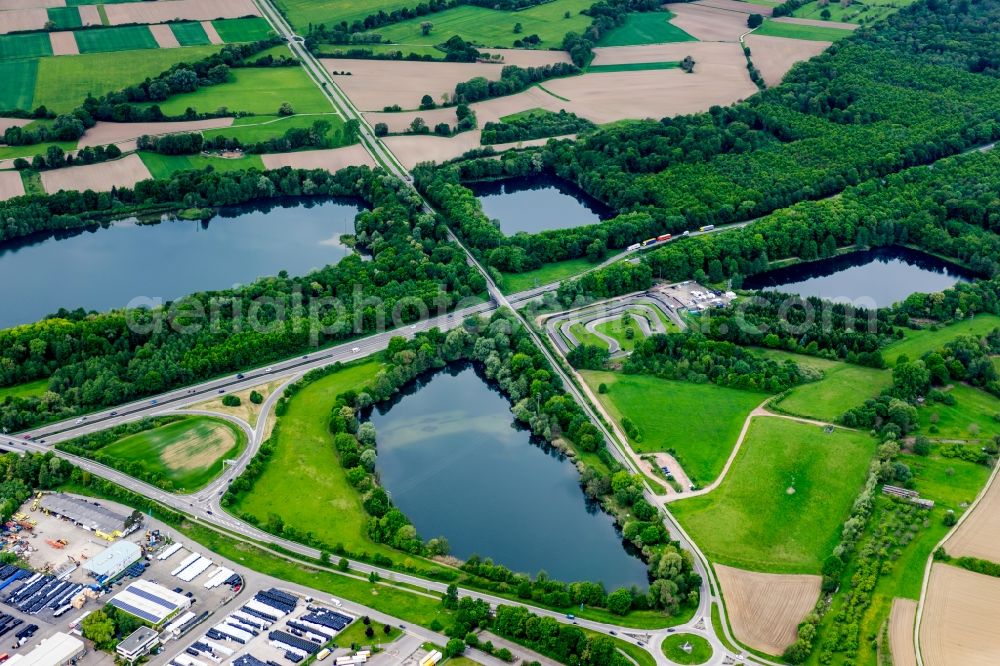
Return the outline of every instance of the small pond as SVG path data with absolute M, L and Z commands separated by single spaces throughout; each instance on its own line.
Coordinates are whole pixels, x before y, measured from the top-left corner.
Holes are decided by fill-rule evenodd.
M 486 217 L 499 220 L 501 229 L 507 236 L 520 232 L 536 233 L 544 230 L 570 228 L 596 223 L 614 216 L 613 211 L 609 207 L 587 194 L 573 183 L 550 176 L 532 176 L 485 182 L 480 182 L 465 184 L 480 198 Z
M 577 470 L 565 457 L 515 424 L 507 399 L 469 364 L 455 364 L 444 370 L 422 378 L 392 401 L 376 408 L 370 416 L 379 437 L 377 469 L 382 483 L 400 509 L 411 519 L 422 538 L 447 537 L 453 555 L 465 559 L 477 553 L 513 570 L 534 575 L 542 569 L 555 579 L 566 581 L 587 580 L 602 581 L 610 592 L 620 586 L 647 586 L 646 565 L 626 549 L 611 517 L 587 501 L 579 485 Z
M 225 289 L 285 270 L 296 276 L 335 263 L 352 251 L 338 241 L 343 233 L 354 233 L 353 221 L 364 202 L 351 199 L 288 199 L 263 205 L 223 208 L 213 220 L 202 222 L 166 218 L 155 224 L 140 223 L 134 218 L 117 221 L 105 226 L 65 232 L 38 234 L 0 244 L 0 328 L 36 321 L 60 308 L 102 311 L 127 306 L 134 298 L 173 299 L 198 291 Z
M 781 291 L 807 297 L 814 296 L 830 300 L 845 299 L 859 306 L 885 307 L 902 300 L 914 293 L 930 293 L 944 290 L 961 281 L 969 281 L 976 277 L 974 273 L 935 257 L 907 248 L 891 246 L 852 253 L 836 257 L 789 266 L 749 277 L 744 281 L 743 288 Z

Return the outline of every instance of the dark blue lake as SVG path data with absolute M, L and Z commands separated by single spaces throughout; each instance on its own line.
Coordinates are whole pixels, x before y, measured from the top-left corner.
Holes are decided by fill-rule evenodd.
M 523 232 L 532 233 L 552 229 L 572 228 L 596 223 L 614 216 L 613 210 L 589 195 L 571 182 L 549 176 L 533 176 L 486 182 L 479 182 L 466 184 L 480 199 L 487 218 L 500 220 L 500 229 L 507 235 Z

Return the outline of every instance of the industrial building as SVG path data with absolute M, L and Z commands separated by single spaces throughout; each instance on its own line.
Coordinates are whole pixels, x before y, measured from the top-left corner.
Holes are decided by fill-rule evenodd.
M 122 540 L 108 547 L 86 562 L 83 566 L 95 578 L 102 583 L 109 580 L 113 580 L 133 564 L 142 558 L 142 553 L 140 548 L 137 544 Z
M 154 630 L 144 626 L 137 629 L 116 646 L 116 650 L 117 654 L 130 663 L 134 663 L 138 659 L 147 654 L 155 645 L 159 643 L 159 634 Z
M 111 541 L 126 535 L 141 525 L 141 513 L 135 512 L 129 516 L 123 515 L 90 501 L 59 493 L 44 495 L 40 501 L 40 508 L 47 513 L 57 515 L 73 522 L 84 529 L 92 531 L 99 537 Z
M 185 610 L 190 607 L 191 601 L 188 597 L 170 590 L 158 584 L 140 579 L 132 582 L 121 592 L 114 596 L 109 603 L 113 606 L 147 622 L 154 626 L 158 626 L 175 615 L 179 610 Z
M 20 666 L 65 666 L 85 652 L 85 644 L 77 638 L 62 632 L 58 632 L 47 638 L 42 640 L 37 647 L 27 654 L 15 654 L 5 663 L 11 665 L 16 664 Z

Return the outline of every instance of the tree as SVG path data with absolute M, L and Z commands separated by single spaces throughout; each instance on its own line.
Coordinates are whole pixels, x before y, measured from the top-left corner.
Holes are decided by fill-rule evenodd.
M 263 402 L 263 398 L 262 394 L 255 390 L 250 392 L 249 398 L 251 403 L 259 405 Z
M 599 238 L 597 238 L 587 246 L 586 253 L 587 260 L 593 263 L 597 263 L 601 261 L 605 258 L 607 250 L 606 242 Z
M 631 608 L 632 602 L 632 594 L 627 588 L 620 588 L 609 595 L 607 599 L 607 606 L 610 611 L 617 615 L 626 615 Z
M 92 613 L 85 618 L 81 624 L 81 629 L 85 637 L 94 642 L 99 649 L 109 649 L 114 646 L 115 636 L 115 625 L 112 619 L 101 609 Z
M 456 638 L 454 638 L 449 640 L 445 647 L 445 657 L 450 658 L 461 655 L 465 650 L 465 644 L 463 640 Z
M 337 567 L 339 571 L 344 572 L 348 571 L 350 567 L 350 563 L 347 559 L 342 557 L 338 562 Z
M 278 116 L 290 116 L 294 114 L 293 106 L 288 102 L 283 102 L 280 106 L 278 110 Z
M 430 34 L 433 28 L 433 23 L 429 21 L 423 21 L 420 25 L 422 35 L 426 36 Z
M 763 18 L 761 14 L 757 13 L 753 13 L 748 16 L 747 25 L 750 29 L 754 29 L 760 26 L 763 22 Z
M 372 447 L 376 445 L 377 435 L 374 424 L 369 421 L 366 421 L 358 427 L 357 437 L 358 441 L 365 447 Z
M 233 407 L 237 407 L 241 405 L 241 400 L 238 396 L 231 394 L 223 396 L 222 403 L 224 406 Z
M 387 136 L 389 132 L 389 128 L 387 124 L 388 123 L 380 122 L 374 125 L 374 132 L 376 136 L 381 137 Z
M 369 625 L 367 625 L 365 630 L 365 634 L 367 638 L 371 639 L 374 637 L 375 633 L 374 629 Z
M 415 117 L 411 123 L 409 129 L 410 132 L 416 134 L 425 134 L 429 132 L 429 128 L 423 118 L 419 117 Z
M 426 110 L 433 109 L 437 106 L 430 94 L 424 94 L 421 99 L 420 106 L 419 108 L 422 110 Z
M 377 460 L 377 455 L 375 449 L 366 449 L 361 453 L 360 460 L 361 465 L 369 472 L 373 472 L 375 468 Z
M 383 624 L 382 630 L 385 635 L 387 636 L 391 633 L 392 629 L 390 625 L 388 624 Z
M 521 34 L 523 30 L 523 26 L 520 22 L 516 22 L 513 28 L 513 33 L 516 34 Z
M 821 19 L 825 20 L 829 20 L 831 17 L 831 13 L 829 9 L 828 8 L 824 8 L 820 13 Z

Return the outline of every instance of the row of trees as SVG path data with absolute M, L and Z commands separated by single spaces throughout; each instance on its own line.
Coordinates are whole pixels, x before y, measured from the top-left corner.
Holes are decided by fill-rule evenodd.
M 35 155 L 30 162 L 24 158 L 15 158 L 13 167 L 17 170 L 33 169 L 39 171 L 77 165 L 95 164 L 120 157 L 122 152 L 114 143 L 106 146 L 86 147 L 74 154 L 68 154 L 58 145 L 50 145 L 44 154 Z
M 139 138 L 137 144 L 138 149 L 170 155 L 195 154 L 205 151 L 222 150 L 239 150 L 252 154 L 286 152 L 303 148 L 322 148 L 331 147 L 336 144 L 349 144 L 355 141 L 359 127 L 359 121 L 352 119 L 345 122 L 343 130 L 332 131 L 332 123 L 324 119 L 314 120 L 310 127 L 293 127 L 285 131 L 281 136 L 247 144 L 237 138 L 222 135 L 206 139 L 201 133 L 180 133 L 157 136 L 144 135 Z
M 593 123 L 570 112 L 562 110 L 556 113 L 546 111 L 532 113 L 507 119 L 499 122 L 486 122 L 481 137 L 481 144 L 488 145 L 513 142 L 571 134 L 578 134 L 592 130 L 596 127 Z
M 454 102 L 468 104 L 489 99 L 518 93 L 539 82 L 555 78 L 575 75 L 581 73 L 580 67 L 572 64 L 560 62 L 542 66 L 524 68 L 514 65 L 503 66 L 499 80 L 489 80 L 484 77 L 477 77 L 457 84 L 452 97 Z

